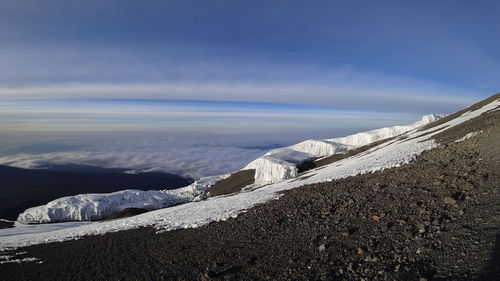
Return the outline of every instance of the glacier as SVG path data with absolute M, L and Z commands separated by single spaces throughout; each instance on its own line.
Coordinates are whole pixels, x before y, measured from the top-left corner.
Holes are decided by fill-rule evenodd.
M 74 196 L 63 197 L 52 201 L 45 205 L 29 208 L 19 215 L 17 221 L 27 224 L 57 222 L 98 220 L 102 219 L 127 208 L 143 208 L 149 210 L 154 210 L 188 202 L 201 200 L 207 198 L 207 189 L 218 181 L 229 175 L 222 175 L 220 176 L 204 177 L 185 187 L 173 190 L 152 190 L 146 191 L 129 189 L 111 193 L 95 194 L 82 194 Z
M 412 124 L 404 126 L 396 126 L 383 128 L 355 134 L 344 137 L 319 140 L 307 140 L 291 146 L 275 149 L 268 152 L 263 156 L 253 161 L 241 170 L 255 169 L 255 186 L 260 186 L 279 182 L 288 179 L 296 177 L 299 170 L 298 165 L 306 162 L 340 153 L 378 141 L 394 137 L 423 126 L 444 117 L 445 115 L 432 114 L 425 115 L 418 121 Z

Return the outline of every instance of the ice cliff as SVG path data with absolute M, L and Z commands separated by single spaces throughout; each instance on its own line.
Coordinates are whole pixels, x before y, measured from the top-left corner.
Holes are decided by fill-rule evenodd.
M 204 199 L 206 195 L 206 191 L 211 185 L 227 176 L 204 177 L 188 186 L 173 190 L 151 190 L 147 191 L 137 190 L 124 190 L 112 193 L 94 194 L 82 194 L 74 196 L 63 197 L 52 201 L 45 205 L 29 208 L 19 215 L 17 221 L 24 223 L 41 223 L 71 221 L 97 220 L 102 219 L 127 208 L 143 208 L 149 210 L 159 209 L 178 204 Z
M 326 157 L 381 140 L 391 138 L 407 132 L 442 118 L 444 115 L 431 114 L 423 116 L 420 120 L 412 124 L 404 126 L 396 126 L 383 128 L 355 134 L 344 137 L 320 140 L 307 140 L 291 146 L 272 150 L 268 152 L 263 156 L 249 163 L 243 170 L 255 169 L 255 185 L 264 185 L 279 182 L 291 178 L 296 177 L 298 172 L 298 166 L 304 162 Z

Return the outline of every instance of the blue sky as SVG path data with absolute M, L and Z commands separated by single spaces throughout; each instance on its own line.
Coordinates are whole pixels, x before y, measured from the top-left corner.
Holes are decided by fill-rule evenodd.
M 51 137 L 55 133 L 63 139 L 86 132 L 94 136 L 107 133 L 137 132 L 137 136 L 158 133 L 193 135 L 254 135 L 252 145 L 289 144 L 291 140 L 339 136 L 364 130 L 416 121 L 421 114 L 453 112 L 499 91 L 500 63 L 500 20 L 500 2 L 496 1 L 242 1 L 213 1 L 44 0 L 0 1 L 0 141 L 14 143 L 22 139 L 59 142 Z M 264 141 L 262 136 L 275 134 L 279 139 Z
M 153 95 L 147 88 L 148 85 L 180 85 L 187 88 L 183 94 L 191 91 L 188 99 L 224 99 L 287 102 L 286 93 L 278 94 L 276 98 L 259 96 L 237 97 L 238 93 L 221 96 L 209 94 L 205 97 L 199 88 L 215 84 L 229 91 L 234 87 L 240 86 L 251 91 L 255 88 L 287 85 L 330 90 L 333 95 L 338 95 L 373 91 L 374 95 L 385 90 L 404 99 L 405 95 L 438 95 L 451 98 L 457 96 L 482 97 L 498 91 L 496 80 L 500 73 L 497 47 L 500 40 L 500 24 L 496 17 L 500 9 L 499 1 L 285 1 L 87 1 L 49 1 L 3 1 L 0 10 L 1 65 L 0 80 L 4 96 L 34 96 L 49 86 L 71 86 L 84 97 L 105 95 L 120 98 L 121 93 L 102 93 L 90 92 L 75 85 L 125 84 L 139 85 L 145 96 L 157 98 L 181 97 L 172 90 Z M 335 104 L 335 99 L 318 98 L 318 101 L 291 100 L 295 103 Z M 13 92 L 8 89 L 30 85 L 30 90 Z M 72 93 L 61 93 L 58 97 L 71 98 Z

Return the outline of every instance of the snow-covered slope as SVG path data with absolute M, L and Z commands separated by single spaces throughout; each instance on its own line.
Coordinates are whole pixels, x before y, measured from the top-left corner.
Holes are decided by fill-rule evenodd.
M 394 137 L 442 118 L 444 115 L 431 114 L 423 116 L 421 120 L 410 125 L 389 127 L 360 133 L 344 137 L 321 140 L 307 140 L 297 144 L 287 147 L 271 150 L 261 157 L 248 164 L 243 170 L 255 169 L 255 185 L 259 186 L 279 182 L 287 179 L 296 177 L 298 172 L 297 166 L 306 161 L 329 156 L 372 143 L 381 140 Z
M 203 178 L 186 187 L 173 190 L 152 190 L 148 191 L 134 190 L 126 190 L 105 194 L 83 194 L 65 197 L 54 200 L 45 205 L 29 208 L 19 215 L 18 221 L 24 223 L 41 223 L 70 221 L 93 220 L 97 220 L 102 219 L 110 215 L 128 208 L 142 208 L 150 210 L 158 209 L 187 202 L 199 200 L 205 198 L 207 188 L 227 176 L 204 177 Z
M 209 187 L 226 176 L 220 176 L 203 178 L 189 186 L 180 189 L 155 191 L 125 190 L 108 194 L 85 194 L 60 198 L 50 202 L 48 204 L 28 209 L 19 215 L 18 220 L 23 223 L 40 223 L 91 220 L 98 220 L 128 208 L 142 208 L 154 210 L 192 201 L 201 198 Z M 244 169 L 256 169 L 254 185 L 259 186 L 278 182 L 296 177 L 298 173 L 298 165 L 312 159 L 328 156 L 379 140 L 392 137 L 439 119 L 440 115 L 428 115 L 412 125 L 390 127 L 357 134 L 342 138 L 323 140 L 307 140 L 292 146 L 272 150 L 247 165 Z
M 288 148 L 289 149 L 302 152 L 307 153 L 316 157 L 323 157 L 326 155 L 331 155 L 345 151 L 353 148 L 353 146 L 351 145 L 332 140 L 307 140 L 300 143 L 293 145 Z
M 344 137 L 328 139 L 328 141 L 336 142 L 355 147 L 363 146 L 377 141 L 397 136 L 430 123 L 436 121 L 445 116 L 441 114 L 428 114 L 430 115 L 425 115 L 418 121 L 412 124 L 404 126 L 396 126 L 383 128 L 359 133 Z
M 425 130 L 408 132 L 397 138 L 383 143 L 356 155 L 335 162 L 317 169 L 310 170 L 299 178 L 287 180 L 254 190 L 248 190 L 229 196 L 212 197 L 198 202 L 193 202 L 154 211 L 124 219 L 99 223 L 68 223 L 67 228 L 55 230 L 47 225 L 30 226 L 30 230 L 26 231 L 26 226 L 0 230 L 0 251 L 37 244 L 75 239 L 83 236 L 100 234 L 148 226 L 156 227 L 160 232 L 183 228 L 194 228 L 215 221 L 219 221 L 234 217 L 252 207 L 280 197 L 282 191 L 314 183 L 325 182 L 358 174 L 366 173 L 398 166 L 413 160 L 421 153 L 439 145 L 431 138 L 435 135 L 454 127 L 489 111 L 500 108 L 500 100 L 497 99 L 476 110 L 468 111 L 456 118 Z

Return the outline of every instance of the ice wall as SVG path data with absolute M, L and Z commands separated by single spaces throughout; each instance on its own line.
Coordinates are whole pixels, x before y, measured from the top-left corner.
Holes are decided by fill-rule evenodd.
M 307 140 L 291 146 L 270 151 L 263 156 L 249 163 L 243 170 L 248 169 L 255 169 L 255 185 L 264 185 L 279 182 L 291 178 L 296 177 L 298 169 L 297 166 L 306 161 L 310 161 L 315 159 L 329 156 L 372 143 L 377 141 L 394 137 L 435 121 L 445 116 L 432 114 L 423 116 L 421 120 L 409 125 L 388 127 L 360 133 L 344 137 L 321 140 Z
M 63 197 L 52 201 L 45 205 L 29 208 L 19 215 L 17 220 L 23 223 L 42 223 L 72 221 L 97 220 L 102 219 L 127 208 L 143 208 L 148 210 L 152 210 L 197 200 L 203 199 L 206 194 L 206 189 L 228 175 L 223 176 L 207 177 L 201 179 L 190 185 L 183 188 L 172 190 L 151 190 L 147 191 L 137 190 L 124 190 L 112 193 L 94 194 L 82 194 L 74 196 Z

